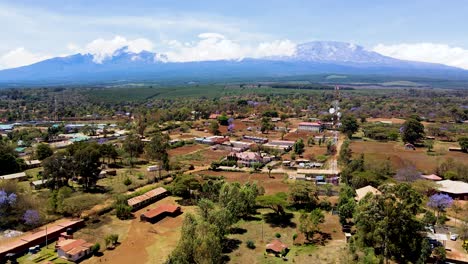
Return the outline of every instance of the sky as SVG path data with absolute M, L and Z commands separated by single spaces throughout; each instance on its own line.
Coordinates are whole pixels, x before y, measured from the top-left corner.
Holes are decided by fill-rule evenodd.
M 211 0 L 111 0 L 0 0 L 0 69 L 22 66 L 56 56 L 65 56 L 77 53 L 93 53 L 96 62 L 100 63 L 121 47 L 128 46 L 131 51 L 147 50 L 167 55 L 168 60 L 181 61 L 231 59 L 293 54 L 297 44 L 310 41 L 327 40 L 348 42 L 360 45 L 385 55 L 403 59 L 440 63 L 468 69 L 468 1 L 450 0 L 352 0 L 237 0 L 233 1 Z

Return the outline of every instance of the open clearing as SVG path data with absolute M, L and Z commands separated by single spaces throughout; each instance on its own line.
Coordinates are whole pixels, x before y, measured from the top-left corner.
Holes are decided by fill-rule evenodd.
M 177 205 L 176 200 L 179 198 L 173 197 L 166 197 L 166 198 L 139 210 L 134 213 L 135 217 L 134 219 L 122 221 L 113 216 L 106 216 L 107 221 L 89 225 L 85 228 L 76 233 L 76 237 L 83 238 L 93 243 L 98 241 L 103 248 L 105 246 L 103 239 L 106 235 L 114 233 L 119 234 L 119 241 L 122 243 L 113 250 L 105 250 L 102 257 L 94 257 L 82 262 L 86 264 L 103 263 L 122 264 L 135 263 L 164 263 L 170 253 L 176 246 L 179 239 L 183 220 L 184 214 L 195 210 L 193 206 L 181 206 L 183 214 L 174 218 L 170 217 L 166 217 L 155 224 L 140 221 L 139 216 L 148 210 L 163 204 L 172 204 Z
M 272 194 L 280 192 L 288 192 L 288 185 L 283 174 L 271 174 L 272 178 L 268 178 L 268 174 L 260 173 L 238 172 L 216 171 L 207 170 L 201 171 L 198 174 L 214 176 L 223 176 L 227 182 L 238 182 L 242 183 L 251 182 L 256 182 L 265 189 L 265 194 Z
M 266 216 L 270 214 L 272 210 L 264 209 L 260 209 L 258 214 L 251 220 L 246 221 L 242 219 L 236 226 L 240 232 L 229 236 L 235 246 L 233 251 L 229 253 L 230 263 L 240 264 L 247 263 L 284 263 L 283 259 L 265 254 L 265 248 L 268 243 L 274 239 L 277 232 L 281 235 L 280 240 L 288 246 L 290 250 L 286 257 L 288 258 L 290 263 L 345 263 L 341 261 L 346 245 L 337 216 L 332 215 L 328 212 L 324 212 L 325 218 L 325 223 L 320 226 L 321 231 L 329 238 L 324 240 L 322 244 L 298 245 L 293 245 L 293 235 L 299 233 L 297 225 L 299 217 L 299 213 L 291 214 L 291 219 L 281 227 L 269 221 Z M 256 244 L 256 249 L 250 249 L 246 247 L 246 243 L 249 239 Z
M 434 147 L 433 155 L 428 155 L 425 148 L 418 148 L 415 150 L 406 150 L 401 142 L 384 142 L 362 141 L 352 141 L 351 148 L 354 155 L 364 154 L 366 158 L 378 160 L 384 160 L 389 159 L 395 169 L 398 169 L 406 166 L 409 164 L 413 164 L 418 169 L 427 174 L 434 173 L 438 164 L 448 158 L 452 158 L 457 161 L 462 162 L 467 162 L 467 154 L 459 152 L 448 152 L 448 146 L 456 146 L 456 143 L 442 143 L 438 142 Z

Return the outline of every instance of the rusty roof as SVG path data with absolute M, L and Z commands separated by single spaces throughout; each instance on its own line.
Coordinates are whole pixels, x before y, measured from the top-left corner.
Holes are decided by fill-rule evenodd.
M 180 207 L 175 205 L 162 205 L 154 209 L 148 211 L 143 214 L 146 218 L 153 218 L 163 213 L 173 213 L 180 209 Z
M 276 252 L 281 252 L 283 250 L 288 248 L 287 245 L 286 245 L 279 240 L 277 239 L 274 240 L 268 244 L 266 246 L 267 249 L 272 250 Z
M 167 192 L 167 190 L 166 189 L 162 187 L 157 187 L 159 188 L 154 189 L 143 194 L 129 199 L 127 201 L 128 205 L 133 206 L 138 204 L 151 198 L 158 196 Z

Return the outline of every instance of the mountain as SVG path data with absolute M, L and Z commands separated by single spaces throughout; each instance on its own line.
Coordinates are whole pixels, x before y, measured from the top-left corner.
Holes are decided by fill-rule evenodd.
M 187 62 L 168 62 L 166 55 L 144 51 L 137 53 L 130 52 L 126 46 L 114 52 L 112 56 L 102 58 L 89 54 L 77 54 L 65 57 L 58 57 L 46 60 L 27 66 L 0 71 L 0 86 L 82 84 L 140 82 L 203 81 L 219 81 L 233 79 L 282 77 L 318 74 L 350 74 L 424 77 L 463 80 L 468 80 L 468 71 L 461 69 L 444 65 L 400 60 L 382 55 L 357 45 L 340 42 L 331 42 L 317 41 L 298 45 L 294 54 L 290 56 L 280 56 L 252 59 Z

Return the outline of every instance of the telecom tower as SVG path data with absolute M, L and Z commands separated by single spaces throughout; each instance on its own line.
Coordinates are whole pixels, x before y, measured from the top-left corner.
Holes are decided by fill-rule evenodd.
M 331 107 L 329 110 L 329 114 L 333 114 L 333 128 L 337 129 L 339 127 L 340 123 L 340 119 L 341 115 L 339 103 L 340 103 L 340 89 L 338 85 L 335 85 L 335 90 L 334 88 L 335 94 L 335 100 L 333 100 Z

